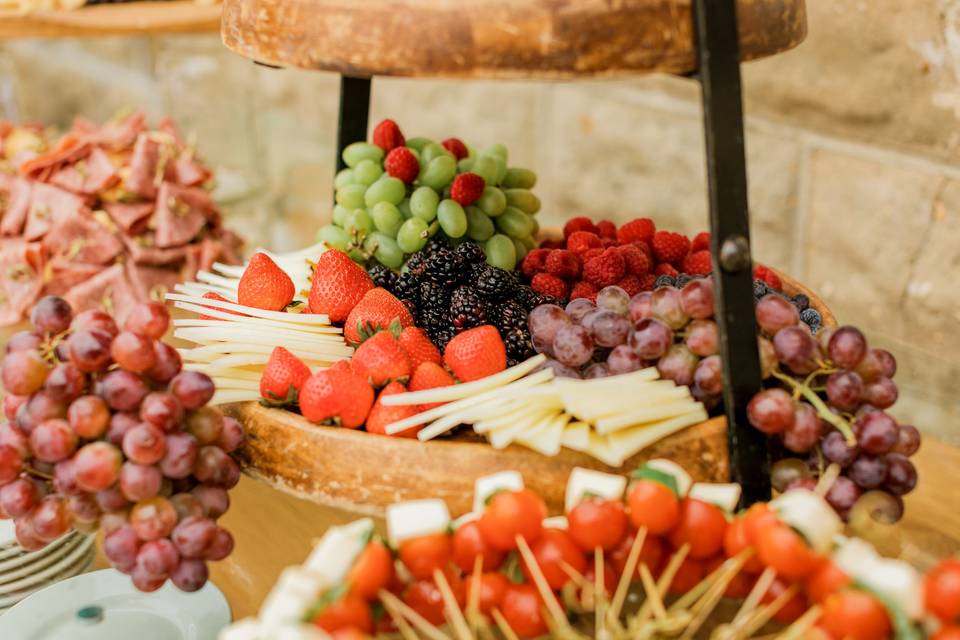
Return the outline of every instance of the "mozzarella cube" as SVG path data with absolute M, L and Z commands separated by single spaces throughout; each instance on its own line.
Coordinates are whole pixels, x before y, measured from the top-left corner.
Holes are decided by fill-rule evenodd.
M 264 630 L 259 621 L 253 618 L 247 618 L 235 622 L 221 630 L 218 635 L 218 640 L 265 640 Z
M 690 489 L 688 496 L 695 499 L 712 504 L 724 511 L 728 513 L 733 513 L 738 505 L 741 495 L 741 486 L 736 483 L 694 483 Z
M 288 567 L 281 574 L 277 582 L 262 605 L 259 614 L 260 621 L 265 625 L 276 626 L 291 622 L 299 622 L 307 610 L 319 596 L 324 588 L 328 588 L 330 584 L 323 584 L 319 576 L 300 567 Z
M 490 496 L 499 491 L 505 490 L 510 491 L 518 491 L 524 489 L 524 482 L 521 473 L 513 470 L 509 470 L 496 473 L 478 478 L 475 482 L 474 498 L 473 503 L 473 511 L 479 514 L 483 512 L 487 501 Z
M 575 467 L 570 474 L 567 485 L 565 499 L 565 509 L 568 513 L 586 496 L 596 496 L 611 500 L 618 500 L 622 498 L 627 484 L 626 477 L 619 475 L 600 472 L 585 468 Z
M 832 507 L 821 497 L 811 491 L 794 489 L 786 492 L 770 502 L 770 506 L 779 516 L 781 521 L 800 532 L 813 550 L 819 553 L 827 553 L 832 548 L 834 537 L 842 531 L 843 523 Z
M 546 518 L 542 522 L 542 526 L 545 528 L 567 530 L 569 525 L 568 520 L 566 516 L 555 516 Z
M 691 476 L 679 465 L 672 461 L 667 459 L 654 459 L 645 463 L 646 466 L 671 476 L 675 479 L 679 496 L 681 498 L 685 497 L 688 493 L 693 483 Z
M 346 575 L 366 546 L 373 531 L 374 524 L 371 518 L 364 518 L 342 526 L 330 528 L 324 535 L 303 564 L 305 568 L 321 576 L 327 585 L 331 586 L 341 581 Z
M 847 539 L 839 546 L 832 556 L 833 561 L 844 573 L 895 603 L 912 619 L 919 619 L 923 614 L 922 590 L 922 581 L 916 570 L 905 562 L 881 557 L 871 544 L 859 539 Z
M 386 515 L 389 542 L 395 547 L 405 540 L 445 531 L 450 524 L 450 517 L 445 501 L 438 499 L 423 499 L 392 504 L 386 508 Z

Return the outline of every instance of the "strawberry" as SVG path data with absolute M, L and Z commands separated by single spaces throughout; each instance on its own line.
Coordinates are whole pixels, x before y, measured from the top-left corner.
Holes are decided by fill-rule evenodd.
M 400 146 L 389 151 L 384 161 L 384 168 L 390 176 L 400 179 L 403 183 L 410 184 L 419 176 L 420 167 L 419 162 L 411 150 L 406 147 Z
M 602 220 L 596 223 L 597 234 L 599 235 L 601 239 L 608 239 L 617 240 L 617 227 L 612 221 L 606 220 Z
M 458 160 L 468 157 L 469 151 L 466 145 L 459 138 L 452 137 L 442 141 L 442 146 Z
M 566 283 L 556 276 L 546 273 L 538 273 L 533 278 L 530 286 L 536 292 L 543 295 L 548 295 L 560 299 L 564 299 L 567 297 L 568 287 Z
M 570 300 L 581 298 L 585 298 L 595 302 L 598 290 L 594 285 L 586 281 L 582 281 L 575 284 L 570 293 Z
M 587 231 L 573 231 L 567 239 L 567 249 L 576 254 L 582 254 L 590 249 L 597 248 L 601 248 L 601 240 L 597 234 Z
M 491 325 L 483 325 L 462 332 L 450 340 L 444 352 L 444 362 L 460 381 L 465 382 L 479 379 L 498 373 L 506 368 L 506 353 L 504 344 L 496 328 Z
M 368 291 L 374 288 L 373 283 L 366 271 L 358 265 L 345 253 L 332 248 L 321 255 L 315 268 L 308 300 L 308 309 L 311 313 L 326 314 L 332 323 L 339 323 L 345 321 L 352 310 Z
M 572 218 L 565 223 L 563 230 L 563 236 L 568 241 L 572 233 L 579 231 L 596 234 L 597 228 L 588 217 L 582 216 Z
M 224 302 L 235 303 L 235 302 L 225 297 L 218 293 L 210 291 L 203 294 L 202 298 Z M 210 308 L 220 312 L 246 317 L 247 315 L 236 311 L 232 311 L 211 306 Z M 204 314 L 200 314 L 198 319 L 203 320 L 220 320 L 222 319 Z
M 267 364 L 261 376 L 260 383 L 260 396 L 271 403 L 288 404 L 296 404 L 297 396 L 304 383 L 310 376 L 310 370 L 300 359 L 282 346 L 277 346 L 272 350 Z
M 463 206 L 467 206 L 474 203 L 481 195 L 486 185 L 483 177 L 471 172 L 466 172 L 456 176 L 453 181 L 450 188 L 450 198 Z
M 415 368 L 408 385 L 409 391 L 417 391 L 437 388 L 455 385 L 455 380 L 439 363 L 429 362 L 424 362 Z M 419 411 L 426 411 L 437 406 L 444 404 L 444 402 L 422 404 L 419 406 Z
M 368 290 L 350 312 L 344 325 L 344 336 L 347 341 L 353 344 L 359 344 L 367 337 L 371 336 L 380 330 L 389 328 L 394 320 L 398 320 L 401 328 L 413 326 L 413 322 L 409 309 L 388 291 L 380 287 Z
M 398 341 L 400 346 L 407 355 L 410 361 L 411 371 L 415 371 L 420 364 L 424 362 L 432 362 L 438 364 L 442 362 L 441 354 L 437 348 L 422 329 L 411 326 L 403 329 L 398 337 Z
M 396 122 L 391 119 L 385 119 L 379 123 L 374 129 L 372 136 L 373 143 L 388 152 L 395 148 L 405 145 L 405 139 Z
M 303 385 L 299 397 L 301 412 L 306 419 L 315 423 L 330 421 L 343 427 L 352 429 L 362 426 L 375 399 L 373 388 L 364 379 L 345 368 L 336 366 L 329 369 L 321 370 L 311 376 Z
M 384 406 L 381 402 L 383 397 L 407 392 L 406 388 L 400 382 L 391 382 L 384 387 L 370 411 L 366 421 L 366 430 L 370 433 L 386 435 L 386 426 L 392 423 L 415 415 L 420 412 L 417 405 Z M 415 438 L 423 425 L 411 427 L 393 435 L 393 437 L 400 437 Z
M 626 223 L 619 228 L 617 233 L 617 237 L 621 245 L 629 244 L 635 242 L 641 241 L 649 244 L 653 240 L 656 230 L 655 223 L 649 218 L 638 218 Z
M 712 272 L 711 256 L 709 250 L 700 250 L 690 254 L 684 259 L 681 270 L 685 273 L 693 275 L 706 275 Z
M 270 257 L 263 253 L 256 253 L 250 260 L 241 277 L 238 287 L 238 300 L 239 304 L 266 310 L 281 311 L 292 301 L 295 294 L 295 286 L 289 275 L 280 268 Z
M 666 231 L 658 231 L 653 235 L 652 248 L 658 262 L 664 262 L 669 263 L 675 266 L 680 264 L 689 252 L 690 246 L 690 241 L 685 235 L 678 233 Z
M 411 372 L 411 366 L 409 358 L 400 345 L 396 337 L 389 331 L 380 331 L 362 343 L 353 354 L 351 361 L 352 370 L 375 387 L 381 387 L 393 380 L 401 380 L 405 382 L 409 377 Z

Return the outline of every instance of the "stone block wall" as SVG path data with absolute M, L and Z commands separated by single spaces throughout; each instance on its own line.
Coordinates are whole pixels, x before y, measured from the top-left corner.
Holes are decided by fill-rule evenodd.
M 960 444 L 960 286 L 960 127 L 960 0 L 808 0 L 810 36 L 797 50 L 744 66 L 753 244 L 757 259 L 787 270 L 820 293 L 843 320 L 863 326 L 871 340 L 894 351 L 900 362 L 901 400 L 895 413 L 928 432 Z M 330 211 L 338 83 L 335 75 L 260 68 L 225 51 L 216 35 L 183 37 L 11 42 L 0 44 L 0 116 L 67 126 L 76 113 L 104 120 L 121 107 L 142 107 L 154 118 L 171 113 L 219 171 L 218 196 L 228 209 L 231 223 L 253 241 L 279 250 L 303 247 Z M 707 226 L 703 141 L 697 85 L 676 78 L 646 77 L 614 81 L 567 83 L 434 81 L 378 78 L 374 83 L 371 120 L 392 116 L 410 135 L 459 136 L 475 144 L 508 143 L 512 163 L 538 171 L 546 225 L 580 214 L 620 221 L 647 214 L 665 227 L 694 232 Z

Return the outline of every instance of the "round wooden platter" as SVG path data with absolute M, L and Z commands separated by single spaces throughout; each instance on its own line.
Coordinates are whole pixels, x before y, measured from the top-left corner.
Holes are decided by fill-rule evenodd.
M 333 71 L 352 76 L 436 76 L 466 78 L 531 78 L 554 79 L 658 72 L 687 74 L 696 68 L 691 0 L 381 0 L 224 0 L 221 34 L 226 47 L 255 61 L 278 66 Z M 807 30 L 804 0 L 737 0 L 741 58 L 745 60 L 766 57 L 794 47 L 804 39 Z
M 220 6 L 216 4 L 200 4 L 191 0 L 142 1 L 95 5 L 71 10 L 52 10 L 25 12 L 14 9 L 0 9 L 0 39 L 34 37 L 63 37 L 125 35 L 142 35 L 178 33 L 195 33 L 215 31 L 220 23 Z

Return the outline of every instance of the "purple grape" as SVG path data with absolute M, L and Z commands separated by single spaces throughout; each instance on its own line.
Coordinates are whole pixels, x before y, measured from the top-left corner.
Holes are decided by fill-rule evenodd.
M 796 325 L 800 322 L 799 313 L 794 305 L 778 294 L 767 294 L 756 304 L 756 317 L 758 325 L 765 334 L 772 336 L 785 327 Z
M 541 346 L 545 347 L 537 350 L 551 355 L 550 350 L 557 331 L 562 327 L 571 324 L 571 318 L 557 305 L 545 304 L 534 308 L 528 316 L 528 326 L 535 347 Z
M 687 283 L 681 290 L 681 305 L 685 313 L 694 319 L 705 319 L 713 317 L 715 310 L 714 284 L 712 278 L 697 278 Z
M 895 495 L 901 496 L 911 492 L 915 487 L 917 483 L 917 472 L 915 467 L 911 461 L 904 455 L 897 453 L 889 453 L 886 457 L 889 469 L 886 481 L 886 488 Z
M 546 369 L 551 369 L 554 371 L 554 375 L 559 378 L 567 378 L 580 379 L 581 375 L 577 370 L 567 366 L 553 359 L 548 359 L 534 370 L 538 371 Z
M 748 421 L 757 429 L 768 434 L 781 433 L 791 427 L 795 419 L 795 403 L 792 397 L 785 390 L 778 388 L 764 390 L 756 394 L 749 402 L 747 408 Z
M 629 344 L 641 359 L 648 360 L 656 360 L 664 355 L 673 343 L 673 333 L 669 326 L 655 318 L 647 318 L 636 324 L 636 328 L 629 338 Z
M 609 366 L 605 363 L 595 363 L 587 367 L 583 373 L 583 379 L 591 379 L 609 377 L 611 373 Z
M 678 385 L 689 386 L 693 383 L 694 373 L 699 359 L 684 345 L 680 344 L 672 346 L 663 357 L 656 364 L 661 377 L 672 380 Z
M 874 356 L 880 364 L 881 375 L 885 376 L 887 378 L 893 378 L 897 370 L 897 362 L 894 356 L 887 350 L 878 348 L 873 350 L 874 352 Z
M 628 312 L 628 306 L 630 301 L 630 297 L 625 290 L 617 286 L 614 285 L 605 287 L 598 292 L 596 300 L 596 304 L 597 308 L 608 310 L 622 316 L 626 316 Z
M 565 313 L 569 316 L 572 321 L 579 324 L 584 315 L 597 308 L 589 299 L 583 298 L 576 298 L 568 303 L 565 309 Z
M 85 377 L 76 367 L 68 363 L 60 363 L 51 370 L 44 384 L 44 389 L 56 399 L 67 403 L 71 402 L 81 394 L 86 383 Z
M 846 520 L 852 507 L 862 494 L 860 487 L 852 480 L 845 476 L 839 476 L 830 487 L 825 497 L 827 501 L 841 517 Z
M 630 332 L 631 324 L 624 316 L 609 310 L 601 310 L 596 314 L 591 323 L 589 330 L 595 344 L 599 346 L 608 348 L 617 346 L 625 343 Z
M 632 297 L 628 306 L 628 311 L 630 319 L 635 325 L 641 321 L 651 316 L 652 296 L 652 292 L 641 292 Z
M 594 341 L 587 329 L 577 325 L 569 324 L 559 328 L 553 340 L 552 349 L 556 359 L 567 366 L 578 367 L 586 363 L 592 358 L 594 350 Z
M 116 411 L 132 411 L 138 408 L 142 400 L 146 397 L 150 390 L 146 383 L 135 373 L 122 369 L 115 369 L 104 376 L 101 381 L 100 394 L 109 406 Z
M 854 326 L 844 326 L 837 329 L 832 335 L 828 344 L 828 357 L 838 368 L 851 370 L 856 369 L 867 353 L 867 342 L 862 332 Z
M 27 330 L 23 330 L 13 334 L 9 339 L 7 343 L 5 353 L 8 354 L 19 351 L 37 351 L 41 350 L 42 340 L 41 336 L 32 331 Z
M 860 448 L 869 454 L 880 455 L 889 452 L 898 442 L 898 427 L 895 420 L 885 412 L 875 411 L 866 414 L 856 421 L 854 425 L 854 431 L 857 437 Z
M 779 362 L 777 358 L 776 351 L 771 341 L 765 337 L 761 336 L 758 339 L 758 349 L 760 357 L 761 369 L 761 374 L 763 379 L 769 378 L 773 372 L 777 370 Z
M 870 383 L 884 375 L 887 366 L 879 349 L 869 348 L 856 368 L 857 372 L 866 383 Z
M 659 319 L 675 331 L 681 329 L 689 322 L 690 318 L 682 308 L 680 291 L 676 287 L 667 286 L 660 288 L 653 292 L 651 299 L 651 312 L 652 316 Z
M 815 371 L 818 367 L 817 361 L 818 349 L 817 345 L 810 333 L 799 326 L 789 326 L 778 330 L 774 337 L 773 342 L 779 360 L 784 364 L 794 373 L 801 375 L 805 375 Z
M 798 453 L 807 453 L 814 447 L 819 439 L 821 428 L 820 420 L 812 406 L 805 403 L 797 403 L 794 412 L 794 421 L 783 433 L 783 442 L 785 447 L 791 451 Z
M 855 445 L 851 445 L 847 443 L 846 439 L 841 432 L 835 430 L 826 434 L 821 443 L 821 449 L 825 458 L 832 463 L 835 463 L 845 468 L 854 462 L 859 452 L 859 448 Z
M 880 409 L 885 409 L 895 404 L 898 397 L 898 390 L 896 384 L 889 378 L 881 376 L 872 382 L 865 385 L 863 395 L 865 401 Z
M 77 331 L 70 336 L 69 343 L 69 354 L 70 360 L 81 372 L 92 372 L 105 370 L 112 361 L 110 349 L 113 336 L 108 332 L 98 328 Z
M 861 487 L 865 489 L 874 489 L 883 485 L 887 478 L 889 469 L 889 465 L 887 461 L 884 457 L 861 454 L 853 463 L 850 467 L 848 473 L 849 477 Z
M 64 299 L 56 296 L 45 296 L 35 303 L 30 315 L 31 322 L 37 332 L 41 334 L 55 335 L 65 332 L 69 328 L 73 316 L 71 307 Z
M 696 386 L 701 392 L 707 396 L 719 396 L 723 390 L 722 363 L 719 355 L 711 355 L 701 360 L 698 364 L 694 373 L 694 382 Z
M 713 355 L 718 353 L 719 334 L 717 324 L 711 320 L 698 319 L 693 321 L 687 326 L 686 333 L 685 343 L 692 353 L 698 356 L 704 357 Z
M 849 412 L 857 409 L 860 405 L 862 398 L 864 387 L 862 380 L 858 374 L 852 371 L 842 370 L 829 375 L 826 382 L 826 392 L 830 404 L 840 410 Z
M 628 373 L 643 368 L 644 362 L 628 345 L 620 344 L 613 348 L 607 358 L 606 365 L 611 375 L 616 375 Z
M 915 427 L 911 425 L 900 425 L 898 435 L 898 443 L 894 446 L 893 451 L 908 457 L 914 455 L 919 449 L 921 442 L 921 436 L 919 430 Z

